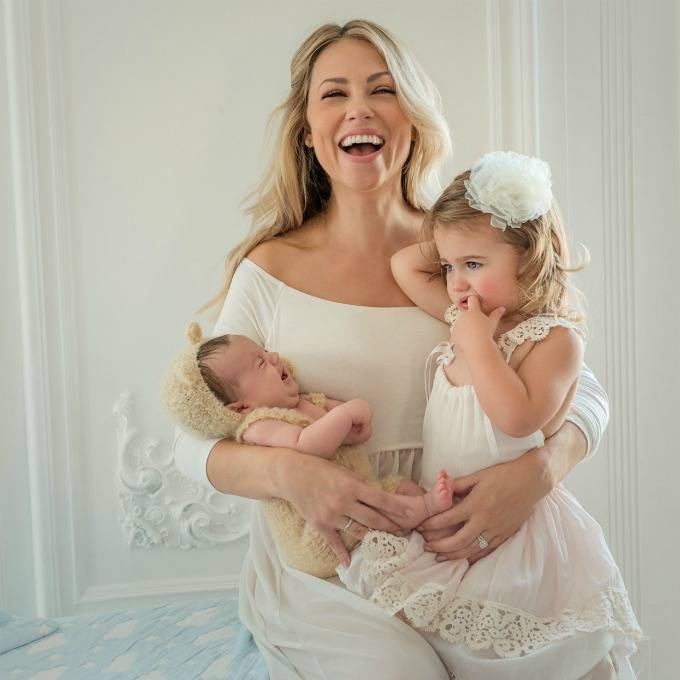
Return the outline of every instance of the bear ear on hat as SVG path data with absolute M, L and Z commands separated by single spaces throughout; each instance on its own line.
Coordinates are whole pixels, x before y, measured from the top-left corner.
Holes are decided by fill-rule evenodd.
M 201 328 L 199 324 L 193 321 L 188 327 L 186 331 L 186 336 L 189 342 L 193 344 L 198 344 L 203 340 L 203 336 Z

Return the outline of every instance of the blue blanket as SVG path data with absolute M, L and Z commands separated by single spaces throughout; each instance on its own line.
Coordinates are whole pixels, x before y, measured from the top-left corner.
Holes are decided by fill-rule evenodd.
M 238 620 L 236 599 L 198 600 L 184 604 L 168 604 L 125 611 L 90 614 L 50 620 L 25 620 L 0 613 L 0 678 L 23 680 L 35 679 L 84 680 L 103 678 L 114 680 L 211 680 L 221 678 L 232 680 L 269 680 L 265 665 L 249 633 Z

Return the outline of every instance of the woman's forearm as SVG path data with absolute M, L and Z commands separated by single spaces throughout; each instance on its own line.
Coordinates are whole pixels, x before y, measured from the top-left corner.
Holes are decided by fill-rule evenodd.
M 576 393 L 566 420 L 573 422 L 583 432 L 588 444 L 586 457 L 592 456 L 597 449 L 608 423 L 609 415 L 609 407 L 607 395 L 600 383 L 590 369 L 584 363 Z
M 385 514 L 408 518 L 412 509 L 398 496 L 389 494 L 365 482 L 355 473 L 323 459 L 283 448 L 239 444 L 221 439 L 212 449 L 207 461 L 206 470 L 209 481 L 220 492 L 261 500 L 275 497 L 287 500 L 293 504 L 304 518 L 314 526 L 334 548 L 342 560 L 347 557 L 346 550 L 336 531 L 345 525 L 348 518 L 365 527 L 392 532 L 401 531 L 399 526 Z
M 554 435 L 547 439 L 544 446 L 534 450 L 525 455 L 532 456 L 542 472 L 542 478 L 546 485 L 547 492 L 563 481 L 571 470 L 585 457 L 587 449 L 587 442 L 585 434 L 575 425 L 567 420 Z
M 221 440 L 215 444 L 208 457 L 206 465 L 207 476 L 214 488 L 221 492 L 259 500 L 275 497 L 286 497 L 286 471 L 295 464 L 295 460 L 300 454 L 285 448 L 256 446 L 241 444 L 228 440 Z

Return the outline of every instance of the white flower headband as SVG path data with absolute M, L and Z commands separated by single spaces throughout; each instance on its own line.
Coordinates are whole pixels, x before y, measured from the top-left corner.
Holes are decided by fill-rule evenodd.
M 472 208 L 491 215 L 491 225 L 503 230 L 509 226 L 517 229 L 525 222 L 545 214 L 549 209 L 552 202 L 552 183 L 550 167 L 545 161 L 510 151 L 506 152 L 498 151 L 485 154 L 472 167 L 470 179 L 463 182 L 467 190 L 465 196 Z

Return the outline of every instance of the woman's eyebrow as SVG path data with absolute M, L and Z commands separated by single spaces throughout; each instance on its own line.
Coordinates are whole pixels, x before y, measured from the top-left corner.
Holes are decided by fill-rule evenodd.
M 367 78 L 367 82 L 369 83 L 374 81 L 383 76 L 386 75 L 391 77 L 391 73 L 388 71 L 382 71 L 373 74 Z
M 334 77 L 325 79 L 319 84 L 318 89 L 325 83 L 330 82 L 340 84 L 346 84 L 349 82 L 347 78 L 341 77 Z M 388 71 L 383 71 L 379 72 L 370 75 L 365 82 L 370 83 L 386 75 L 391 77 L 391 73 Z

